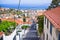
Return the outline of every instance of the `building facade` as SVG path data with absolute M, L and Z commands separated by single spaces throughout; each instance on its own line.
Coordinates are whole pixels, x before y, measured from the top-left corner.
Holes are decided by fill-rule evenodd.
M 60 12 L 56 10 L 60 10 L 60 7 L 57 7 L 57 8 L 49 10 L 50 11 L 46 11 L 44 15 L 45 15 L 44 18 L 44 34 L 42 35 L 44 35 L 43 39 L 46 40 L 60 40 Z

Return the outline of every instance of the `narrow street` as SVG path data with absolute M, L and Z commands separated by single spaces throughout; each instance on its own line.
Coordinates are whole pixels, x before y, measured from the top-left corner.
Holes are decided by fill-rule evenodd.
M 22 39 L 25 40 L 39 40 L 39 38 L 37 34 L 37 31 L 33 29 L 32 31 L 32 27 L 29 32 L 27 34 L 25 38 Z
M 24 40 L 40 40 L 40 37 L 38 37 L 36 27 L 34 23 L 33 23 L 30 28 L 28 33 L 27 33 L 25 38 L 22 39 Z

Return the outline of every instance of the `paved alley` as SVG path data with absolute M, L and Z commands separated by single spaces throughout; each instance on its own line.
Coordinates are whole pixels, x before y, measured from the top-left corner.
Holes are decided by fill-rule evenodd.
M 22 39 L 24 40 L 40 40 L 40 37 L 38 37 L 35 25 L 33 23 L 30 28 L 28 33 L 27 33 L 25 38 Z

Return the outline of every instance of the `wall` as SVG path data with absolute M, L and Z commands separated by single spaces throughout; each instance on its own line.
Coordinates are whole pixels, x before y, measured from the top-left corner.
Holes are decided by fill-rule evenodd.
M 3 36 L 3 40 L 13 40 L 13 39 L 16 34 L 16 28 L 13 33 L 11 35 L 7 36 L 4 34 Z
M 45 22 L 45 16 L 44 19 L 44 29 L 45 39 L 43 40 L 46 40 L 48 34 L 48 40 L 58 40 L 58 32 L 55 31 L 57 31 L 55 27 L 53 25 L 52 28 L 52 36 L 50 33 L 50 21 L 48 21 L 48 29 L 47 26 L 47 18 L 46 21 L 46 25 Z

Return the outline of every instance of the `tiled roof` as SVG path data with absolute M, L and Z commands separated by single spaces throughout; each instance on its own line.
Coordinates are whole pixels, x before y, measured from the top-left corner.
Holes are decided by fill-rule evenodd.
M 43 15 L 43 13 L 37 13 L 38 16 Z
M 54 26 L 56 26 L 54 27 L 60 29 L 60 5 L 59 7 L 46 11 L 44 14 L 49 20 L 53 25 Z
M 23 22 L 23 20 L 18 18 L 19 19 L 7 18 L 8 19 L 4 18 L 0 18 L 2 20 L 13 21 L 14 21 L 18 24 L 31 24 L 30 20 L 29 22 L 30 18 L 25 19 L 29 21 L 26 22 Z

